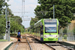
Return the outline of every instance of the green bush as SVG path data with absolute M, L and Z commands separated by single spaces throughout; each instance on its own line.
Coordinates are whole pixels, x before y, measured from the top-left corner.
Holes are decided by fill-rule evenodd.
M 67 39 L 67 35 L 64 35 L 64 39 Z
M 67 30 L 66 27 L 63 31 L 63 33 L 67 34 Z
M 75 34 L 75 26 L 73 30 L 74 36 Z
M 17 37 L 17 34 L 13 33 L 11 33 L 10 36 L 15 37 Z

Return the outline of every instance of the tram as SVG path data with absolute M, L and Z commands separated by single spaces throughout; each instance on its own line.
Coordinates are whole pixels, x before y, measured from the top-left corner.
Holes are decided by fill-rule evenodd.
M 58 30 L 59 26 L 58 28 L 59 24 L 59 23 L 58 19 L 42 19 L 40 20 L 36 23 L 34 25 L 34 33 L 33 33 L 36 38 L 41 41 L 58 41 L 59 36 L 57 35 L 59 35 Z

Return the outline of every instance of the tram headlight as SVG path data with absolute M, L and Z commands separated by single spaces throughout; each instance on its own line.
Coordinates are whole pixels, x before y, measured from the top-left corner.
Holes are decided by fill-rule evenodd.
M 56 37 L 57 38 L 58 38 L 57 34 Z
M 57 38 L 57 35 L 56 36 Z
M 44 34 L 44 38 L 47 38 L 46 34 L 45 36 Z
M 46 38 L 46 35 L 44 35 L 44 38 Z

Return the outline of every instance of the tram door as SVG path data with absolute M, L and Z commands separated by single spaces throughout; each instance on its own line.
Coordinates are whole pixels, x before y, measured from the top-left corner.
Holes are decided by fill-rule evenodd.
M 40 40 L 43 41 L 43 26 L 43 25 L 39 27 L 41 27 L 40 30 Z

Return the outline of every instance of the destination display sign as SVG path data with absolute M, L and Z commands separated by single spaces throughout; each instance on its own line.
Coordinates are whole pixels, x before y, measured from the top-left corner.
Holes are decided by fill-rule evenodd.
M 50 19 L 46 19 L 44 20 L 45 28 L 45 32 L 48 33 L 52 33 L 57 32 L 57 20 Z
M 57 20 L 45 19 L 44 22 L 57 22 Z

